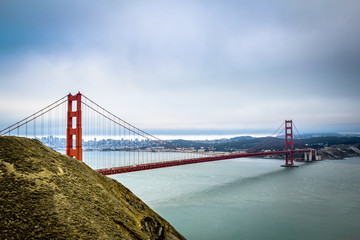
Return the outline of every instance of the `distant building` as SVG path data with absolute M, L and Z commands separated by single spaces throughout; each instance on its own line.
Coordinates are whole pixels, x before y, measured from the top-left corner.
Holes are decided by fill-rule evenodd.
M 203 147 L 202 147 L 196 151 L 200 152 L 205 152 L 205 148 Z

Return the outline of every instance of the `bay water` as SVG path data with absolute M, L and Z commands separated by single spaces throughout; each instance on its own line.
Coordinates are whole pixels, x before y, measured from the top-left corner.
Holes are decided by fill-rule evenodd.
M 360 239 L 360 158 L 354 158 L 343 160 L 332 160 L 298 164 L 299 168 L 280 168 L 285 160 L 275 159 L 244 158 L 164 168 L 109 176 L 126 186 L 154 210 L 167 220 L 182 234 L 188 239 Z

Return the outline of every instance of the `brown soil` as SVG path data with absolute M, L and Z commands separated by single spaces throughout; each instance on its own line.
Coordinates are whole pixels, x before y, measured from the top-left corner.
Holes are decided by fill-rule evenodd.
M 157 214 L 125 187 L 118 182 L 114 180 L 99 174 L 91 169 L 85 164 L 48 148 L 36 140 L 16 137 L 0 137 L 0 239 L 160 239 L 185 239 L 169 223 Z

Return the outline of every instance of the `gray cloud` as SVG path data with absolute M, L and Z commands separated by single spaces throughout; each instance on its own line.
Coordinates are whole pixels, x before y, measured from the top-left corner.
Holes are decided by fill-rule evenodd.
M 51 99 L 79 90 L 121 116 L 142 127 L 149 128 L 263 129 L 269 128 L 285 118 L 292 118 L 308 129 L 336 129 L 343 124 L 359 129 L 360 51 L 359 47 L 360 37 L 360 5 L 357 1 L 256 1 L 130 1 L 55 1 L 33 0 L 29 1 L 3 1 L 0 11 L 0 46 L 1 122 L 12 121 L 10 112 L 24 112 L 22 100 L 28 104 L 27 110 L 35 111 L 46 103 L 42 99 Z M 10 109 L 8 99 L 15 95 L 18 99 Z

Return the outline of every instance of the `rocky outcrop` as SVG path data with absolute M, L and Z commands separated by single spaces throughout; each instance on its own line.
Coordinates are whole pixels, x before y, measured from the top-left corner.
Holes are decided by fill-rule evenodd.
M 99 174 L 91 169 L 85 164 L 48 148 L 36 140 L 14 137 L 0 137 L 0 229 L 1 239 L 160 239 L 185 239 L 169 223 L 157 214 L 125 187 L 118 182 L 114 180 Z
M 317 153 L 320 155 L 323 160 L 342 159 L 352 157 L 359 157 L 360 155 L 360 144 L 355 144 L 353 145 L 335 145 L 318 150 Z

